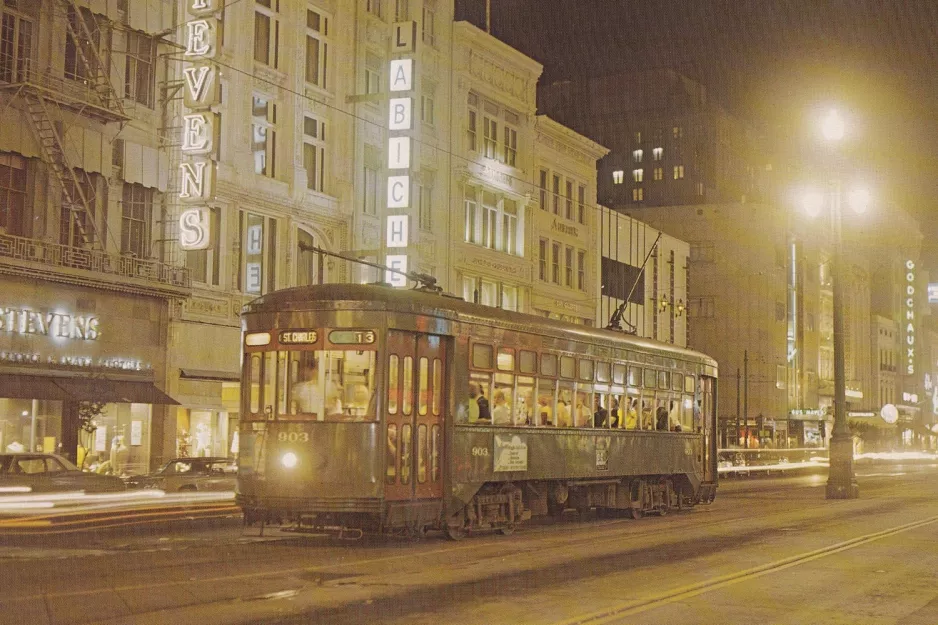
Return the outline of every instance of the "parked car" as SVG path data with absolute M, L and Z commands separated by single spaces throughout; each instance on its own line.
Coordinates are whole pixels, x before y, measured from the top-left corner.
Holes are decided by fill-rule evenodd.
M 170 461 L 154 473 L 142 476 L 133 476 L 126 478 L 125 482 L 129 488 L 152 488 L 167 491 L 232 491 L 236 489 L 237 465 L 235 460 L 222 457 L 199 457 L 195 458 L 177 458 Z
M 120 491 L 125 490 L 125 484 L 115 476 L 102 475 L 83 471 L 64 457 L 49 453 L 18 453 L 0 453 L 0 496 L 5 493 L 14 493 L 22 487 L 27 487 L 32 492 L 50 492 L 73 491 L 98 492 Z

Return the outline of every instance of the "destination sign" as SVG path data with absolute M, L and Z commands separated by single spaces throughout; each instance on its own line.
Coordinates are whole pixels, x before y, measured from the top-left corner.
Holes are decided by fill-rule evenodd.
M 376 332 L 372 330 L 336 330 L 329 333 L 329 341 L 334 344 L 373 344 L 376 340 Z
M 318 335 L 316 331 L 308 330 L 289 330 L 279 332 L 279 343 L 284 344 L 311 344 L 317 342 L 318 338 Z

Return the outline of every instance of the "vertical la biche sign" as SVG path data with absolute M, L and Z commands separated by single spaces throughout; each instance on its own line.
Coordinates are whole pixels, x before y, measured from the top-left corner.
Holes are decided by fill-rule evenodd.
M 393 24 L 392 57 L 389 67 L 389 88 L 390 92 L 388 118 L 388 160 L 386 231 L 385 245 L 388 250 L 385 260 L 386 266 L 405 273 L 408 269 L 409 216 L 407 211 L 410 207 L 412 137 L 410 133 L 413 127 L 415 59 L 401 55 L 414 54 L 416 38 L 416 22 L 401 22 Z M 406 277 L 400 273 L 386 271 L 385 282 L 397 287 L 407 286 Z
M 214 155 L 218 125 L 216 116 L 210 109 L 219 102 L 218 67 L 212 61 L 216 56 L 221 25 L 215 16 L 223 0 L 186 0 L 188 18 L 184 32 L 185 44 L 183 78 L 184 100 L 185 109 L 182 118 L 180 185 L 179 199 L 185 204 L 179 215 L 178 232 L 180 247 L 185 250 L 197 250 L 209 248 L 212 244 L 211 215 L 208 203 L 215 195 L 215 165 Z

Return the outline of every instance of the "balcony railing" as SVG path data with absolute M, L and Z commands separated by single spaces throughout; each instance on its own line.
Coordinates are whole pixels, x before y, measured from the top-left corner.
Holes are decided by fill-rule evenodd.
M 75 109 L 82 113 L 106 122 L 127 119 L 126 114 L 121 110 L 120 103 L 111 100 L 104 89 L 98 88 L 88 79 L 71 79 L 51 73 L 51 67 L 39 72 L 29 59 L 13 59 L 0 55 L 0 87 L 10 87 L 25 86 L 41 92 L 44 96 L 64 106 Z
M 0 233 L 0 263 L 7 259 L 29 262 L 56 268 L 72 269 L 143 281 L 175 290 L 192 288 L 188 268 L 173 266 L 156 260 L 126 255 L 116 255 L 96 250 L 87 249 Z

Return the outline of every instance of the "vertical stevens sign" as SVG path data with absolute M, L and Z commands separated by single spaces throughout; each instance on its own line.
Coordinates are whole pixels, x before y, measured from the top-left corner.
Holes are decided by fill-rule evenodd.
M 180 164 L 181 183 L 179 197 L 186 206 L 179 214 L 179 244 L 183 250 L 201 250 L 212 246 L 211 213 L 207 203 L 214 197 L 215 167 L 214 154 L 218 124 L 217 117 L 210 109 L 219 99 L 218 67 L 210 61 L 216 57 L 221 24 L 214 15 L 220 8 L 222 0 L 187 0 L 186 5 L 189 18 L 185 25 L 184 107 L 181 149 L 184 161 Z
M 387 253 L 384 264 L 403 273 L 408 270 L 408 256 L 406 252 L 409 236 L 409 215 L 405 212 L 410 206 L 410 178 L 412 137 L 407 133 L 413 129 L 414 94 L 414 68 L 415 62 L 413 58 L 397 58 L 390 61 L 389 89 L 391 94 L 389 101 L 388 175 L 387 188 L 386 247 L 398 253 Z M 416 22 L 395 23 L 392 41 L 392 56 L 414 52 L 416 37 Z M 406 286 L 406 277 L 399 273 L 388 271 L 385 276 L 385 282 L 397 287 Z

